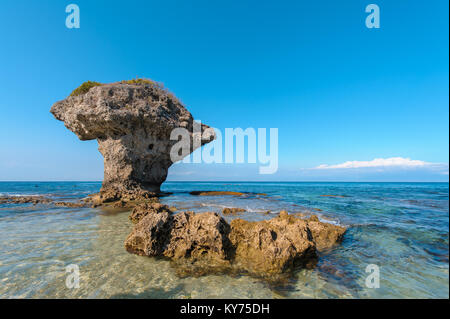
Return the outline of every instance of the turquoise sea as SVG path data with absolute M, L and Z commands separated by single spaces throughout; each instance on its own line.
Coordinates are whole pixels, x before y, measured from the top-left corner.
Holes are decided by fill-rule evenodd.
M 181 210 L 221 212 L 224 207 L 242 207 L 248 210 L 238 217 L 253 220 L 269 219 L 283 209 L 317 215 L 324 221 L 341 224 L 349 227 L 342 244 L 321 254 L 317 268 L 309 270 L 298 270 L 287 284 L 274 285 L 248 276 L 211 275 L 200 277 L 178 278 L 168 260 L 131 255 L 124 250 L 123 242 L 132 228 L 127 212 L 115 212 L 89 208 L 60 208 L 49 205 L 13 204 L 0 204 L 0 298 L 449 298 L 449 183 L 329 183 L 165 182 L 161 190 L 173 193 L 161 199 L 163 203 L 176 206 Z M 77 200 L 97 191 L 101 188 L 101 182 L 0 182 L 0 195 L 44 195 L 63 201 Z M 228 190 L 254 193 L 245 197 L 222 196 L 193 196 L 188 193 L 195 190 Z M 366 287 L 366 267 L 370 264 L 378 265 L 380 275 L 380 288 Z M 67 265 L 77 265 L 80 273 L 79 288 L 67 288 Z M 274 215 L 261 214 L 269 209 Z

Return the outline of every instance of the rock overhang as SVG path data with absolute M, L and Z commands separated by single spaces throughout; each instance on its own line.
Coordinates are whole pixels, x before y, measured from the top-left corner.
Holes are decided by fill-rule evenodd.
M 73 94 L 65 99 L 54 104 L 50 111 L 58 120 L 63 121 L 66 127 L 77 135 L 80 140 L 90 140 L 97 139 L 100 151 L 104 158 L 105 169 L 102 190 L 114 189 L 121 191 L 139 189 L 157 191 L 166 178 L 168 169 L 173 163 L 170 156 L 171 149 L 177 141 L 170 138 L 171 132 L 177 128 L 182 128 L 189 132 L 191 143 L 190 152 L 201 146 L 214 140 L 215 136 L 211 130 L 207 137 L 202 134 L 198 136 L 194 129 L 194 118 L 181 102 L 170 92 L 151 80 L 142 80 L 138 79 L 88 87 L 79 94 Z M 200 127 L 203 132 L 211 128 L 202 123 Z M 200 143 L 193 143 L 194 138 L 200 139 Z

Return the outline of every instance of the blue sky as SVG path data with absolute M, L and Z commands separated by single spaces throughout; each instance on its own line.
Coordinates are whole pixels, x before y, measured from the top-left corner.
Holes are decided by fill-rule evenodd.
M 448 1 L 298 1 L 172 1 L 105 1 L 101 0 L 45 1 L 2 1 L 0 13 L 1 48 L 0 53 L 0 180 L 102 180 L 103 162 L 95 141 L 81 142 L 48 112 L 52 104 L 64 98 L 84 81 L 112 82 L 139 76 L 160 81 L 180 98 L 195 117 L 204 123 L 222 130 L 227 127 L 279 128 L 279 171 L 272 175 L 258 175 L 257 165 L 237 164 L 176 164 L 169 172 L 169 180 L 257 180 L 448 181 L 449 127 L 448 57 Z M 365 6 L 375 2 L 381 10 L 381 29 L 368 29 L 365 25 Z M 80 7 L 81 29 L 65 28 L 65 6 L 73 2 Z M 402 158 L 394 166 L 390 158 Z

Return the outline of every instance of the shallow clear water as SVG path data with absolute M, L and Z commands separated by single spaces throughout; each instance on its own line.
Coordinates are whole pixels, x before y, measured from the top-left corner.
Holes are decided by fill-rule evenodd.
M 162 190 L 174 193 L 161 199 L 163 203 L 176 206 L 181 210 L 208 211 L 221 212 L 223 207 L 242 207 L 249 211 L 239 216 L 253 221 L 274 217 L 259 213 L 270 209 L 274 214 L 282 210 L 317 214 L 322 220 L 349 226 L 342 245 L 321 254 L 319 262 L 314 270 L 299 270 L 290 282 L 282 286 L 271 286 L 265 282 L 246 276 L 213 275 L 196 278 L 178 278 L 167 260 L 129 255 L 122 244 L 132 227 L 127 212 L 113 213 L 91 208 L 56 208 L 49 205 L 0 205 L 0 298 L 234 298 L 449 298 L 448 236 L 449 232 L 448 183 L 202 183 L 185 183 L 165 182 Z M 99 190 L 102 183 L 80 182 L 0 182 L 0 195 L 45 195 L 66 201 L 82 198 Z M 225 196 L 193 196 L 188 193 L 193 190 L 227 190 L 267 194 L 241 197 Z M 366 288 L 366 266 L 374 263 L 380 268 L 380 288 Z M 78 264 L 80 272 L 80 287 L 72 289 L 66 287 L 66 265 Z

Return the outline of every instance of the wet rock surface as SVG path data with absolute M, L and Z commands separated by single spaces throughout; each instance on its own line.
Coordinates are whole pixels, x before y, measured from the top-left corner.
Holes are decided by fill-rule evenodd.
M 148 206 L 139 206 L 131 213 L 130 218 L 136 224 L 130 234 L 125 241 L 125 247 L 128 252 L 143 256 L 164 257 L 170 258 L 176 267 L 178 274 L 199 276 L 213 272 L 232 273 L 247 273 L 254 276 L 271 280 L 290 274 L 293 270 L 303 267 L 312 267 L 317 263 L 317 251 L 332 247 L 341 240 L 345 231 L 344 227 L 323 223 L 313 218 L 309 220 L 295 217 L 283 210 L 278 217 L 267 220 L 256 222 L 251 222 L 240 219 L 234 219 L 230 224 L 217 214 L 211 212 L 201 213 L 187 212 L 173 213 L 167 206 L 152 204 Z
M 311 263 L 314 264 L 316 259 L 316 248 L 307 226 L 307 223 L 302 220 L 294 218 L 290 220 L 281 217 L 277 217 L 267 221 L 255 222 L 250 222 L 240 219 L 233 220 L 231 223 L 231 232 L 230 237 L 231 241 L 236 248 L 235 257 L 234 261 L 237 267 L 244 269 L 250 273 L 265 277 L 291 271 L 299 267 L 304 267 Z
M 0 199 L 0 204 L 7 204 L 5 203 L 14 204 L 23 204 L 30 203 L 34 205 L 39 204 L 47 204 L 53 202 L 53 200 L 49 198 L 42 196 L 1 196 Z
M 308 226 L 311 232 L 312 238 L 315 243 L 318 250 L 322 250 L 330 248 L 336 243 L 338 243 L 342 241 L 345 232 L 345 228 L 328 223 L 320 222 L 317 216 L 313 215 L 308 220 Z
M 97 85 L 89 88 L 81 94 L 72 95 L 61 101 L 55 103 L 51 109 L 51 113 L 82 140 L 97 140 L 100 152 L 104 158 L 104 177 L 101 193 L 115 192 L 127 194 L 131 191 L 139 192 L 144 191 L 159 192 L 160 186 L 167 176 L 168 169 L 172 164 L 170 153 L 173 145 L 178 142 L 170 139 L 171 131 L 176 128 L 184 128 L 189 135 L 190 143 L 187 153 L 214 139 L 214 131 L 207 126 L 202 124 L 199 132 L 194 132 L 194 120 L 191 114 L 174 95 L 152 81 L 139 79 L 135 81 L 125 81 L 108 84 Z
M 132 209 L 141 206 L 141 211 L 151 211 L 150 209 L 152 204 L 160 205 L 158 197 L 167 195 L 167 193 L 156 193 L 142 190 L 138 191 L 133 191 L 121 192 L 112 190 L 92 194 L 85 198 L 75 201 L 59 201 L 55 199 L 43 196 L 34 195 L 32 196 L 0 196 L 0 204 L 31 204 L 35 205 L 40 204 L 52 205 L 58 207 L 80 208 L 87 207 L 117 208 L 126 209 Z
M 236 215 L 238 213 L 244 212 L 247 210 L 240 208 L 225 208 L 222 210 L 222 214 L 227 215 Z
M 125 241 L 125 247 L 128 252 L 137 254 L 143 256 L 162 256 L 170 258 L 181 265 L 187 263 L 194 268 L 196 272 L 204 273 L 206 268 L 210 270 L 229 266 L 230 254 L 232 249 L 228 236 L 230 227 L 226 221 L 215 213 L 210 213 L 196 214 L 192 212 L 183 212 L 173 215 L 167 211 L 163 211 L 158 213 L 151 212 L 142 218 Z
M 125 191 L 120 191 L 113 189 L 109 189 L 105 190 L 102 190 L 98 193 L 93 194 L 89 195 L 86 201 L 91 203 L 92 207 L 102 207 L 125 208 L 132 208 L 141 204 L 158 202 L 158 197 L 161 196 L 167 195 L 160 192 L 157 193 L 145 190 Z
M 43 196 L 0 196 L 0 204 L 31 204 L 36 205 L 40 204 L 53 205 L 57 207 L 67 207 L 71 208 L 90 207 L 91 205 L 83 200 L 75 202 L 62 202 Z
M 142 203 L 134 207 L 130 215 L 129 214 L 129 219 L 135 224 L 137 224 L 141 219 L 150 214 L 155 214 L 159 213 L 166 212 L 170 214 L 174 208 L 173 207 L 169 207 L 160 203 L 155 199 L 153 200 L 155 201 L 151 202 Z

